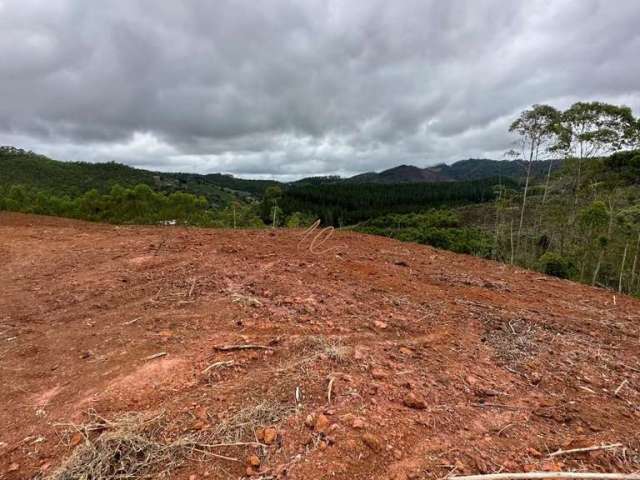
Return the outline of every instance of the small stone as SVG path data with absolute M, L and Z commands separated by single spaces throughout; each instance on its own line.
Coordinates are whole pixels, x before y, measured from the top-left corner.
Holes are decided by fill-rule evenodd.
M 307 427 L 312 428 L 313 428 L 314 424 L 314 419 L 313 415 L 309 414 L 305 419 L 305 421 L 304 422 Z
M 381 444 L 379 439 L 374 435 L 370 433 L 365 433 L 362 437 L 362 439 L 363 443 L 371 449 L 375 451 L 377 451 L 381 450 Z
M 277 430 L 273 427 L 269 427 L 264 429 L 264 443 L 268 445 L 272 444 L 276 439 L 278 435 Z
M 252 455 L 248 457 L 247 463 L 251 466 L 256 467 L 260 466 L 261 462 L 260 458 L 256 455 Z
M 206 421 L 208 420 L 208 410 L 206 406 L 200 406 L 196 408 L 194 413 L 197 418 L 201 420 Z
M 20 466 L 18 463 L 14 462 L 9 465 L 8 471 L 11 472 L 19 470 Z
M 202 420 L 197 420 L 193 422 L 192 428 L 195 430 L 203 430 L 207 428 L 208 427 L 208 423 Z
M 74 447 L 78 445 L 82 442 L 83 438 L 83 435 L 79 432 L 77 432 L 73 434 L 70 440 L 70 444 L 73 448 Z
M 353 420 L 352 427 L 355 429 L 362 429 L 365 427 L 365 423 L 363 419 L 359 417 L 357 417 Z
M 404 398 L 403 402 L 405 406 L 415 409 L 426 409 L 427 406 L 425 401 L 417 397 L 413 392 L 409 392 Z
M 364 360 L 365 356 L 365 352 L 361 349 L 357 348 L 354 351 L 354 359 L 358 361 L 363 360 Z
M 399 460 L 402 458 L 402 452 L 399 450 L 397 449 L 393 451 L 393 454 L 396 459 Z
M 386 329 L 388 326 L 388 324 L 382 321 L 378 320 L 377 320 L 373 322 L 375 327 L 379 329 Z
M 326 433 L 327 430 L 329 426 L 329 421 L 327 417 L 323 414 L 319 414 L 316 419 L 314 427 L 316 432 L 322 433 Z
M 414 351 L 406 347 L 400 347 L 399 352 L 405 355 L 412 356 Z
M 381 369 L 377 368 L 374 368 L 371 372 L 373 378 L 379 380 L 383 379 L 387 377 L 387 373 Z
M 533 457 L 540 458 L 538 457 L 542 457 L 542 453 L 534 448 L 533 447 L 529 447 L 528 449 L 527 447 L 527 453 Z

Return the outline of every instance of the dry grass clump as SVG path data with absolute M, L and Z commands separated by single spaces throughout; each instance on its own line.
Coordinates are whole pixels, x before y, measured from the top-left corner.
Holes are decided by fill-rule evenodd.
M 497 357 L 507 364 L 516 365 L 533 355 L 539 350 L 538 339 L 538 328 L 532 323 L 525 320 L 501 320 L 490 322 L 490 326 L 485 338 L 486 343 L 495 350 Z
M 214 429 L 211 435 L 217 441 L 230 443 L 255 441 L 255 431 L 259 428 L 277 424 L 294 410 L 292 406 L 268 400 L 265 400 L 252 406 L 244 408 L 233 413 L 227 418 L 223 418 Z
M 292 350 L 298 354 L 292 360 L 288 360 L 283 363 L 279 369 L 280 372 L 291 371 L 306 375 L 317 373 L 315 369 L 310 368 L 319 361 L 326 360 L 330 362 L 341 364 L 349 361 L 351 354 L 351 348 L 343 344 L 339 339 L 326 337 L 321 335 L 315 336 L 307 336 L 299 339 L 293 343 Z
M 239 294 L 241 293 L 234 293 L 230 295 L 233 303 L 238 303 L 244 306 L 253 307 L 255 308 L 263 306 L 263 303 L 254 296 Z
M 138 414 L 129 414 L 111 422 L 90 411 L 91 421 L 83 426 L 71 426 L 84 437 L 84 442 L 75 449 L 70 457 L 55 471 L 47 479 L 52 480 L 100 480 L 141 477 L 153 473 L 162 474 L 180 465 L 184 457 L 183 446 L 175 443 L 165 443 L 157 439 L 162 428 L 162 415 L 150 419 Z M 96 432 L 101 432 L 94 438 Z
M 170 472 L 184 463 L 187 459 L 202 460 L 216 459 L 240 463 L 242 455 L 234 456 L 232 452 L 242 448 L 263 446 L 255 439 L 255 432 L 258 428 L 279 423 L 293 408 L 268 400 L 232 413 L 223 419 L 211 430 L 193 434 L 188 434 L 168 439 L 166 418 L 161 414 L 151 418 L 138 414 L 128 414 L 116 420 L 107 420 L 90 411 L 90 421 L 83 425 L 67 425 L 67 438 L 71 434 L 81 434 L 84 440 L 60 466 L 46 480 L 111 480 L 170 476 Z
M 339 338 L 329 338 L 322 335 L 318 335 L 316 336 L 310 336 L 306 337 L 299 343 L 299 347 L 304 351 L 308 352 L 309 356 L 315 360 L 324 358 L 339 363 L 344 363 L 350 358 L 351 348 L 343 344 Z

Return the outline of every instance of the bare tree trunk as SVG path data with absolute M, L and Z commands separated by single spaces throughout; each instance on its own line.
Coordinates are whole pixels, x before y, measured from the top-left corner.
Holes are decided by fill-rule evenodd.
M 493 256 L 494 260 L 498 260 L 498 255 L 499 227 L 500 213 L 499 206 L 501 201 L 502 195 L 502 190 L 500 190 L 498 198 L 496 202 L 496 217 L 495 224 L 494 247 L 494 254 Z
M 623 275 L 626 259 L 628 248 L 628 240 L 625 244 L 625 246 L 621 264 L 620 271 L 619 279 L 618 292 L 622 294 L 622 285 Z
M 614 215 L 614 206 L 613 202 L 610 197 L 608 200 L 609 208 L 609 222 L 607 230 L 607 245 L 610 240 L 612 232 Z M 596 284 L 597 279 L 602 262 L 606 248 L 607 248 L 605 245 L 599 252 L 598 260 L 594 274 L 592 280 L 592 287 Z
M 277 205 L 274 204 L 273 210 L 273 214 L 272 227 L 274 230 L 276 227 L 276 219 L 277 209 Z
M 549 166 L 546 178 L 544 191 L 543 195 L 542 204 L 543 206 L 545 203 L 547 198 L 550 181 L 550 177 L 552 169 L 553 162 L 552 158 L 549 163 Z
M 595 286 L 599 272 L 603 258 L 605 249 L 603 248 L 602 248 L 599 253 L 598 259 L 595 270 L 594 271 L 591 284 L 593 286 Z
M 639 232 L 636 248 L 632 265 L 631 273 L 630 288 L 630 292 L 631 290 L 632 292 L 635 287 L 636 268 L 637 266 L 638 258 L 640 250 L 640 234 Z
M 236 229 L 236 207 L 234 203 L 233 206 L 233 228 Z
M 549 187 L 550 181 L 550 177 L 553 163 L 553 159 L 551 159 L 549 165 L 546 177 L 544 191 L 543 196 L 540 207 L 540 212 L 537 229 L 541 228 L 543 223 L 544 207 L 548 194 Z
M 577 210 L 578 198 L 578 194 L 581 182 L 581 172 L 582 162 L 584 154 L 584 147 L 581 141 L 580 146 L 578 159 L 578 166 L 576 182 L 575 190 L 574 195 L 574 203 L 572 217 L 572 224 L 575 219 L 576 214 Z
M 584 274 L 586 269 L 586 265 L 587 253 L 586 250 L 582 258 L 581 264 L 579 281 L 582 282 L 584 281 Z
M 578 192 L 580 187 L 581 181 L 581 172 L 582 158 L 578 158 L 578 167 L 576 183 L 574 201 L 574 211 L 577 206 L 578 200 Z
M 510 225 L 510 237 L 511 253 L 511 257 L 510 262 L 512 266 L 514 263 L 514 258 L 515 254 L 513 236 L 513 220 L 512 218 Z
M 517 240 L 516 249 L 518 249 L 520 245 L 520 241 L 523 224 L 528 190 L 530 178 L 531 168 L 533 160 L 534 150 L 533 145 L 530 154 L 530 158 L 528 164 L 524 190 L 523 195 L 523 199 L 521 208 L 519 225 L 517 235 Z

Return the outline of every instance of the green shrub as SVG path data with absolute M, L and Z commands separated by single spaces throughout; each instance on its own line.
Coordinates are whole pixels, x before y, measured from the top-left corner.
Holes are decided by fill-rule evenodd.
M 561 278 L 571 278 L 575 273 L 575 267 L 572 261 L 554 252 L 547 252 L 541 256 L 538 261 L 540 269 L 543 273 Z

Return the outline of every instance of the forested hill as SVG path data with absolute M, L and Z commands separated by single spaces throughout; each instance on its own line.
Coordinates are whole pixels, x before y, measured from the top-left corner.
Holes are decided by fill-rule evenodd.
M 186 173 L 169 173 L 148 171 L 113 162 L 103 163 L 67 162 L 53 160 L 45 156 L 11 147 L 0 147 L 0 188 L 15 185 L 22 185 L 60 195 L 78 196 L 92 189 L 96 190 L 100 193 L 106 193 L 115 185 L 130 188 L 143 183 L 160 192 L 169 193 L 180 191 L 204 196 L 214 205 L 227 203 L 236 195 L 252 195 L 259 198 L 267 187 L 279 183 L 274 181 L 245 180 L 222 174 L 211 174 L 205 175 Z
M 369 172 L 342 180 L 347 183 L 380 183 L 387 184 L 404 183 L 460 181 L 479 180 L 489 178 L 503 178 L 518 179 L 526 177 L 527 162 L 520 160 L 512 160 L 468 159 L 456 162 L 450 165 L 442 164 L 431 167 L 421 168 L 408 165 L 403 165 L 379 172 Z M 532 177 L 541 177 L 546 175 L 550 166 L 554 171 L 561 166 L 561 161 L 546 160 L 535 162 L 532 166 Z
M 143 183 L 157 191 L 168 193 L 181 191 L 204 196 L 213 204 L 224 203 L 235 195 L 261 197 L 267 187 L 277 185 L 281 187 L 343 183 L 352 184 L 384 184 L 463 181 L 496 178 L 521 179 L 526 173 L 525 163 L 521 161 L 500 161 L 484 159 L 467 159 L 448 165 L 443 164 L 425 168 L 402 165 L 377 173 L 371 172 L 344 179 L 336 176 L 306 178 L 289 184 L 266 180 L 249 180 L 218 173 L 208 174 L 155 172 L 112 162 L 104 163 L 64 162 L 12 147 L 0 147 L 0 186 L 23 185 L 61 195 L 76 196 L 94 188 L 101 193 L 109 191 L 112 186 L 117 184 L 127 188 Z M 542 161 L 533 164 L 533 176 L 543 176 L 549 168 L 549 163 Z M 560 162 L 554 162 L 553 168 L 560 167 Z

